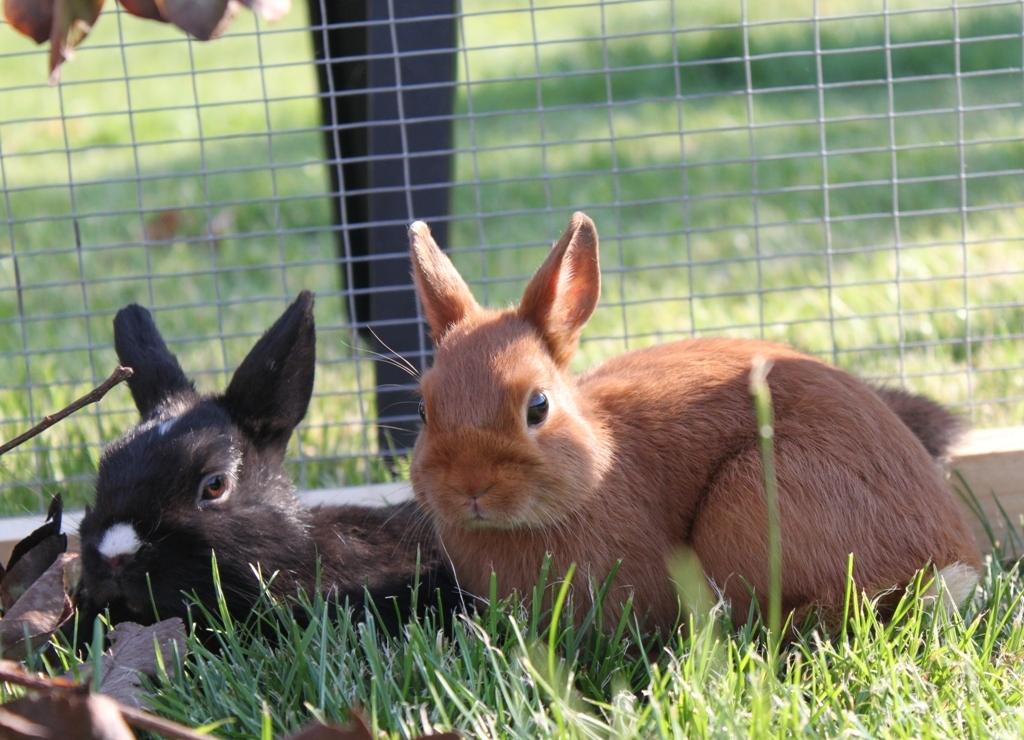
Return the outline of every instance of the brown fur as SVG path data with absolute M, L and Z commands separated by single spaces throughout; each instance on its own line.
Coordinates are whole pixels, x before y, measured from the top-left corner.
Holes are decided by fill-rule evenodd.
M 737 619 L 744 620 L 752 591 L 760 598 L 767 593 L 767 517 L 748 376 L 755 356 L 770 359 L 783 551 L 783 599 L 786 610 L 842 603 L 848 552 L 855 554 L 855 581 L 870 593 L 905 585 L 921 566 L 980 565 L 979 551 L 938 468 L 916 436 L 872 389 L 848 374 L 786 346 L 751 340 L 693 339 L 627 353 L 575 378 L 564 369 L 598 297 L 597 233 L 587 216 L 578 213 L 531 283 L 519 308 L 497 312 L 477 307 L 454 268 L 419 223 L 411 231 L 414 270 L 421 299 L 437 342 L 435 365 L 421 380 L 427 418 L 416 445 L 411 471 L 414 491 L 430 512 L 463 588 L 485 595 L 493 567 L 502 593 L 533 588 L 545 552 L 552 553 L 557 572 L 576 562 L 582 575 L 601 580 L 620 558 L 622 562 L 609 612 L 632 590 L 637 608 L 661 628 L 673 624 L 678 604 L 665 562 L 679 548 L 692 546 L 708 575 L 731 601 Z M 530 428 L 524 419 L 527 400 L 540 389 L 549 397 L 550 411 L 543 424 Z

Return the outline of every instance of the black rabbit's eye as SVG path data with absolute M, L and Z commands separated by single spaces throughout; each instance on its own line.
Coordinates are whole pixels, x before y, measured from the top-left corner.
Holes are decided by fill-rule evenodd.
M 205 478 L 201 486 L 200 493 L 200 497 L 202 501 L 216 501 L 222 499 L 228 492 L 230 486 L 228 476 L 221 474 L 214 474 Z
M 542 392 L 538 391 L 532 395 L 529 401 L 526 414 L 527 422 L 529 426 L 535 426 L 541 424 L 547 417 L 549 407 L 549 403 L 546 395 Z
M 426 415 L 425 402 L 421 399 L 418 405 L 418 413 L 422 421 L 426 424 Z

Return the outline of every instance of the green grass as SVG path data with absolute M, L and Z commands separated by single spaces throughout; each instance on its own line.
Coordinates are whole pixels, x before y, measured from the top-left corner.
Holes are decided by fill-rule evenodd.
M 739 2 L 641 2 L 575 9 L 511 12 L 498 0 L 464 0 L 461 30 L 468 50 L 459 56 L 458 123 L 451 239 L 456 262 L 490 304 L 513 300 L 572 210 L 584 207 L 603 233 L 604 301 L 588 328 L 578 368 L 631 347 L 693 334 L 758 336 L 787 341 L 869 377 L 895 378 L 960 408 L 978 425 L 1018 424 L 1024 413 L 1021 343 L 1023 278 L 1009 257 L 1018 253 L 1024 147 L 1019 136 L 1021 37 L 974 43 L 973 38 L 1020 32 L 1019 7 L 960 9 L 962 103 L 1006 107 L 956 113 L 953 12 L 897 13 L 891 19 L 894 124 L 890 132 L 882 18 L 832 19 L 833 14 L 877 12 L 877 2 L 821 3 L 820 48 L 851 51 L 824 56 L 820 75 L 827 92 L 789 88 L 816 84 L 815 39 L 809 2 L 747 3 L 751 21 L 799 20 L 749 28 L 751 54 L 750 83 L 759 92 L 748 112 Z M 4 73 L 0 133 L 7 198 L 0 198 L 0 317 L 26 316 L 25 332 L 15 321 L 0 322 L 0 438 L 79 395 L 113 366 L 109 320 L 117 308 L 133 299 L 155 307 L 172 345 L 203 388 L 214 389 L 283 306 L 283 297 L 307 286 L 320 292 L 317 397 L 292 452 L 296 477 L 305 488 L 382 479 L 387 474 L 373 459 L 376 432 L 361 421 L 374 415 L 371 363 L 347 330 L 333 235 L 313 70 L 303 4 L 261 38 L 247 12 L 236 19 L 233 35 L 209 45 L 190 44 L 168 28 L 107 12 L 64 74 L 65 88 L 45 86 L 45 55 L 0 26 Z M 114 437 L 133 420 L 127 392 L 119 388 L 102 407 L 65 423 L 6 459 L 0 479 L 0 512 L 39 511 L 52 490 L 63 489 L 72 507 L 87 501 L 99 442 Z M 178 214 L 173 235 L 140 245 L 165 210 Z M 963 204 L 958 181 L 961 161 L 971 177 Z M 226 222 L 231 235 L 211 242 L 203 237 Z M 923 9 L 934 4 L 908 0 L 892 10 Z M 603 24 L 618 36 L 605 45 L 596 39 Z M 67 183 L 69 165 L 77 185 L 72 202 Z M 21 306 L 11 250 L 17 251 Z M 259 74 L 259 59 L 280 66 Z M 188 76 L 190 54 L 202 75 Z M 823 132 L 830 156 L 819 157 Z M 206 303 L 227 302 L 220 314 Z
M 668 635 L 644 634 L 627 606 L 616 624 L 604 623 L 602 601 L 612 580 L 590 586 L 596 594 L 590 607 L 575 607 L 568 585 L 573 569 L 562 580 L 543 567 L 532 593 L 497 601 L 497 579 L 478 609 L 452 616 L 428 610 L 391 635 L 379 628 L 376 616 L 354 623 L 351 610 L 317 596 L 296 602 L 278 600 L 266 593 L 244 621 L 232 620 L 224 602 L 195 606 L 207 626 L 190 625 L 185 654 L 177 655 L 148 686 L 148 704 L 159 714 L 194 727 L 212 728 L 224 738 L 281 736 L 315 720 L 344 723 L 356 707 L 376 731 L 395 738 L 451 729 L 473 738 L 876 737 L 1016 737 L 1024 728 L 1024 579 L 1010 549 L 995 542 L 979 588 L 960 610 L 935 597 L 932 572 L 921 571 L 886 621 L 879 618 L 874 605 L 848 580 L 841 617 L 767 627 L 755 605 L 749 614 L 731 615 L 728 604 L 717 600 L 692 552 L 681 552 L 671 571 L 680 593 L 681 620 Z M 27 658 L 29 668 L 54 675 L 75 674 L 90 660 L 58 640 Z M 0 702 L 21 692 L 0 684 Z M 774 455 L 767 447 L 761 453 L 767 464 Z
M 193 604 L 205 627 L 190 623 L 186 652 L 175 656 L 147 686 L 149 707 L 163 716 L 231 738 L 282 736 L 314 721 L 345 723 L 356 708 L 376 732 L 398 738 L 451 729 L 471 738 L 830 737 L 1014 737 L 1024 730 L 1024 584 L 1015 547 L 994 541 L 980 586 L 961 608 L 950 607 L 928 569 L 918 573 L 887 620 L 879 618 L 874 604 L 848 579 L 841 614 L 780 625 L 778 575 L 773 575 L 767 620 L 752 605 L 750 614 L 731 614 L 728 604 L 717 600 L 692 550 L 678 553 L 671 574 L 679 588 L 681 620 L 667 635 L 644 634 L 627 603 L 616 623 L 604 623 L 603 600 L 615 576 L 591 587 L 590 607 L 576 607 L 570 588 L 574 566 L 561 579 L 545 562 L 532 593 L 497 601 L 498 576 L 492 576 L 490 598 L 477 601 L 478 608 L 452 615 L 428 610 L 391 635 L 378 627 L 379 612 L 357 623 L 350 609 L 319 596 L 280 601 L 266 592 L 243 622 L 232 619 L 220 591 L 216 604 Z M 76 653 L 59 637 L 27 658 L 28 668 L 54 675 L 78 675 L 90 656 Z M 766 491 L 773 489 L 770 396 L 762 379 L 751 384 L 761 432 Z M 21 689 L 0 684 L 0 702 L 20 695 Z M 778 524 L 769 516 L 769 542 L 778 543 Z M 1010 522 L 1011 543 L 1021 542 L 1015 525 Z M 101 644 L 94 624 L 92 645 Z M 976 506 L 973 491 L 963 495 Z
M 307 625 L 294 622 L 286 605 L 265 600 L 246 624 L 218 621 L 212 643 L 190 636 L 187 654 L 152 685 L 152 704 L 160 714 L 197 727 L 221 722 L 216 733 L 229 738 L 257 737 L 265 720 L 279 733 L 297 728 L 314 718 L 343 722 L 350 708 L 359 706 L 374 728 L 396 738 L 455 728 L 469 737 L 865 737 L 1012 737 L 1024 730 L 1024 583 L 1018 570 L 993 564 L 973 601 L 960 614 L 921 598 L 930 580 L 925 573 L 900 605 L 892 622 L 879 622 L 871 605 L 850 588 L 846 624 L 827 635 L 814 624 L 804 625 L 789 644 L 773 649 L 758 618 L 733 630 L 724 605 L 698 599 L 688 621 L 662 641 L 641 634 L 627 615 L 618 625 L 599 625 L 593 609 L 577 620 L 570 599 L 557 617 L 541 609 L 538 601 L 506 602 L 454 621 L 447 636 L 439 631 L 436 615 L 410 623 L 396 639 L 381 633 L 374 621 L 355 626 L 346 610 L 338 617 L 321 598 L 306 602 Z M 64 653 L 47 661 L 35 656 L 31 666 L 55 673 L 74 668 L 78 661 Z M 248 629 L 270 624 L 270 637 L 250 639 Z M 560 581 L 546 586 L 559 592 Z

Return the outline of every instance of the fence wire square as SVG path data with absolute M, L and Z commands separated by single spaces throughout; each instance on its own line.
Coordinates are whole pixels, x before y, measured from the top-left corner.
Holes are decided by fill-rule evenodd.
M 388 286 L 360 288 L 354 276 L 370 259 L 349 249 L 350 233 L 369 224 L 403 224 L 415 218 L 423 156 L 449 157 L 447 226 L 452 258 L 486 304 L 513 302 L 572 210 L 587 210 L 601 229 L 605 293 L 576 360 L 579 369 L 621 351 L 694 335 L 752 336 L 788 342 L 875 381 L 930 394 L 984 427 L 1019 423 L 1024 413 L 1024 271 L 1020 228 L 1024 191 L 1024 3 L 1019 1 L 860 0 L 604 0 L 462 0 L 432 20 L 453 24 L 453 107 L 444 117 L 452 144 L 400 157 L 406 180 L 396 189 L 352 184 L 341 194 L 331 178 L 366 155 L 330 154 L 329 142 L 352 126 L 324 116 L 323 97 L 402 91 L 394 120 L 379 123 L 407 137 L 425 122 L 400 104 L 433 89 L 408 78 L 377 87 L 335 79 L 324 89 L 319 71 L 361 55 L 317 45 L 333 30 L 380 32 L 390 48 L 364 53 L 366 61 L 390 60 L 398 76 L 423 53 L 401 47 L 408 20 L 396 14 L 397 0 L 373 0 L 376 15 L 351 27 L 311 22 L 310 8 L 325 17 L 325 2 L 312 0 L 269 27 L 243 14 L 223 39 L 203 44 L 109 6 L 56 87 L 46 84 L 45 53 L 0 23 L 0 438 L 8 438 L 92 387 L 115 366 L 110 320 L 120 306 L 135 301 L 152 308 L 168 342 L 203 390 L 220 389 L 255 340 L 300 288 L 317 291 L 318 363 L 315 400 L 289 452 L 299 487 L 322 488 L 386 480 L 394 471 L 382 461 L 373 342 L 368 342 L 355 306 L 369 294 L 388 297 Z M 135 421 L 127 389 L 123 389 L 5 457 L 0 478 L 0 513 L 38 512 L 53 491 L 63 490 L 74 506 L 87 500 L 101 446 Z M 400 193 L 398 208 L 358 223 L 336 205 L 361 187 L 370 198 Z M 375 255 L 400 257 L 405 243 L 374 244 Z M 429 351 L 424 332 L 409 357 Z M 396 418 L 415 419 L 413 404 Z

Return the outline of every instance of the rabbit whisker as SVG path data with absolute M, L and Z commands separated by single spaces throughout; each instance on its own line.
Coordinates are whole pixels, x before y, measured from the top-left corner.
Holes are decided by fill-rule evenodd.
M 374 331 L 372 327 L 367 327 L 367 331 L 386 349 L 399 361 L 405 365 L 408 370 L 410 375 L 415 378 L 419 378 L 419 370 L 406 358 L 397 352 L 380 338 L 378 334 Z
M 449 571 L 455 583 L 456 591 L 459 597 L 461 608 L 463 612 L 468 612 L 465 596 L 468 592 L 462 588 L 453 560 L 444 541 L 439 532 L 437 536 L 438 543 L 449 565 Z
M 407 428 L 403 428 L 394 425 L 378 424 L 376 426 L 380 429 L 391 430 L 389 431 L 407 432 L 408 430 Z
M 343 340 L 339 343 L 358 354 L 364 355 L 393 366 L 415 379 L 419 379 L 419 371 L 410 361 L 392 349 L 385 343 L 370 328 L 370 332 L 391 354 L 385 354 L 357 344 L 351 344 Z
M 354 345 L 341 341 L 342 346 L 354 351 L 357 355 L 393 366 L 407 374 L 411 374 L 408 369 L 404 364 L 400 363 L 392 357 L 361 346 Z M 412 375 L 414 378 L 418 376 Z
M 400 543 L 404 546 L 410 542 L 422 543 L 429 540 L 434 534 L 433 524 L 429 516 L 424 512 L 418 509 L 409 527 L 400 539 Z

